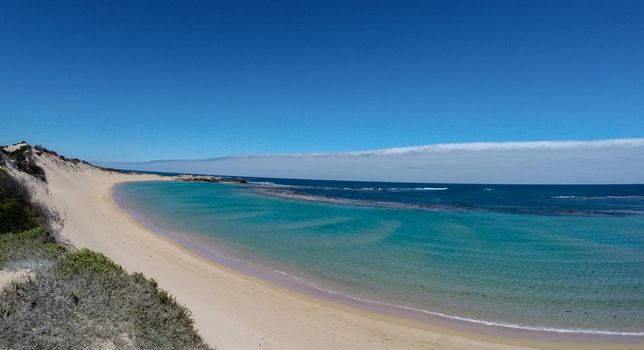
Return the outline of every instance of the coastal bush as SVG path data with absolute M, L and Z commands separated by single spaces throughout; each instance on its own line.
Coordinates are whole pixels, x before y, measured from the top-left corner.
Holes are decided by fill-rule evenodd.
M 197 332 L 191 320 L 189 311 L 166 292 L 159 289 L 157 283 L 139 273 L 130 274 L 101 254 L 87 250 L 69 253 L 60 259 L 53 273 L 43 274 L 23 282 L 10 285 L 0 296 L 0 334 L 4 335 L 0 341 L 0 346 L 15 349 L 39 348 L 48 349 L 82 349 L 111 346 L 121 349 L 208 349 Z
M 83 249 L 67 256 L 57 265 L 57 272 L 65 277 L 72 278 L 80 274 L 87 274 L 98 275 L 94 277 L 121 277 L 125 272 L 120 266 L 115 264 L 102 254 L 87 249 Z
M 33 228 L 41 224 L 36 208 L 31 203 L 30 196 L 26 186 L 14 178 L 8 175 L 6 171 L 0 169 L 0 234 L 11 232 L 19 232 Z
M 55 212 L 33 201 L 29 191 L 25 184 L 10 176 L 4 170 L 0 169 L 0 269 L 8 265 L 12 268 L 18 268 L 41 269 L 50 266 L 54 260 L 67 250 L 62 244 L 58 243 L 56 238 L 59 229 L 62 225 L 64 220 Z
M 42 270 L 49 267 L 67 251 L 67 247 L 61 244 L 49 241 L 46 228 L 42 226 L 37 226 L 36 228 L 16 233 L 7 233 L 0 235 L 0 268 L 8 267 L 11 268 L 27 268 L 31 270 Z
M 34 203 L 26 187 L 0 169 L 0 210 L 2 230 L 0 234 L 0 269 L 28 269 L 29 273 L 26 279 L 12 282 L 0 291 L 0 349 L 209 349 L 197 332 L 188 309 L 180 304 L 169 294 L 159 288 L 156 282 L 140 273 L 129 273 L 102 254 L 87 249 L 77 250 L 67 244 L 61 244 L 57 233 L 63 221 L 58 214 L 41 205 Z

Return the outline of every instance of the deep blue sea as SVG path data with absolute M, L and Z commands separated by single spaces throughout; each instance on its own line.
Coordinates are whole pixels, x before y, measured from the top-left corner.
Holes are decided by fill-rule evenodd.
M 248 185 L 178 182 L 136 182 L 120 184 L 115 189 L 115 196 L 137 215 L 143 217 L 164 230 L 191 236 L 246 261 L 294 276 L 318 288 L 361 299 L 426 311 L 460 319 L 522 328 L 601 333 L 644 333 L 644 185 L 570 186 L 430 184 L 326 181 L 251 178 Z

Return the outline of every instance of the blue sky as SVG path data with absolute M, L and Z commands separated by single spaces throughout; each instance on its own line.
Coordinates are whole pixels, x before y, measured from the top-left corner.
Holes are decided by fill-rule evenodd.
M 0 145 L 25 140 L 44 145 L 67 155 L 92 160 L 142 161 L 156 159 L 206 158 L 235 154 L 336 152 L 454 142 L 632 138 L 644 135 L 644 1 L 370 1 L 195 1 L 191 2 L 139 1 L 0 1 Z

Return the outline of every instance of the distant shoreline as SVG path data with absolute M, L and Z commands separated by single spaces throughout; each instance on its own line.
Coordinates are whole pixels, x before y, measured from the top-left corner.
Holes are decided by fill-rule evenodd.
M 243 178 L 249 180 L 249 182 L 277 180 L 293 180 L 343 182 L 373 184 L 383 183 L 392 184 L 423 185 L 452 185 L 497 186 L 514 186 L 518 187 L 525 186 L 549 187 L 568 186 L 635 186 L 644 185 L 644 182 L 608 183 L 505 183 L 495 182 L 491 183 L 481 182 L 429 182 L 407 181 L 386 181 L 364 180 L 350 180 L 332 179 L 310 178 L 282 177 L 270 177 L 258 176 L 238 175 L 189 172 L 174 172 L 147 170 L 135 170 L 124 168 L 103 168 L 103 169 L 141 175 L 156 175 L 162 177 L 172 177 L 184 175 L 197 176 L 208 176 L 230 178 Z

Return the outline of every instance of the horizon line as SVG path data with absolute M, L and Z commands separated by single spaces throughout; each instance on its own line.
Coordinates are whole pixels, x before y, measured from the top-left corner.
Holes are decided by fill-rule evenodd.
M 479 151 L 528 150 L 534 149 L 549 150 L 560 149 L 591 148 L 618 146 L 644 146 L 644 137 L 640 138 L 613 138 L 589 140 L 551 140 L 529 141 L 498 141 L 440 143 L 412 146 L 392 147 L 375 149 L 352 151 L 299 153 L 273 153 L 237 154 L 206 158 L 157 159 L 144 161 L 124 161 L 112 160 L 92 161 L 92 163 L 150 164 L 158 162 L 180 162 L 184 161 L 201 162 L 230 159 L 277 158 L 320 157 L 327 157 L 331 156 L 342 157 L 399 155 L 407 154 L 431 152 L 464 151 L 475 152 Z

